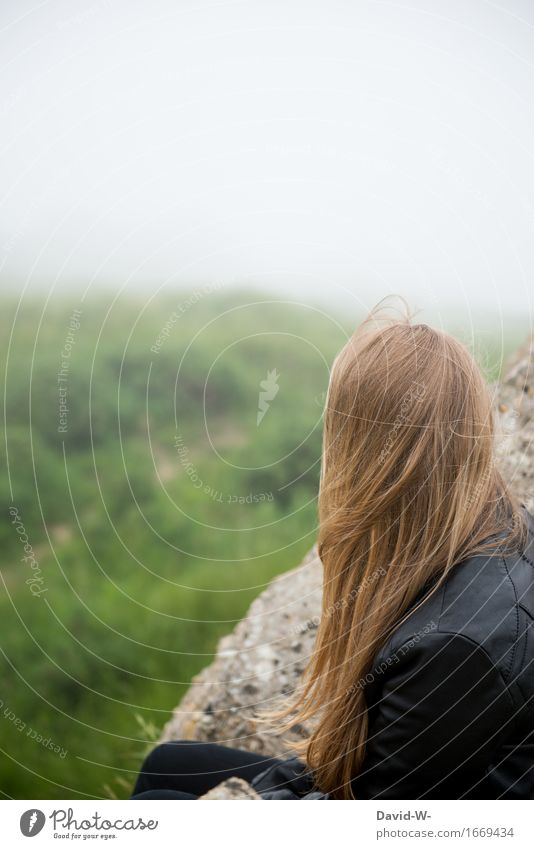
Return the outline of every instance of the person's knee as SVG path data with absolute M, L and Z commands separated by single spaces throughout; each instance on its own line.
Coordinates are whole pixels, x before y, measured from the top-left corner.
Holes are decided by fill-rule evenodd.
M 176 763 L 176 760 L 179 756 L 181 739 L 171 743 L 158 743 L 146 757 L 143 763 L 142 770 L 144 772 L 164 773 L 169 771 L 169 766 Z
M 179 772 L 179 763 L 186 748 L 188 758 L 191 754 L 191 747 L 203 745 L 195 741 L 179 740 L 159 744 L 154 747 L 144 760 L 142 767 L 142 771 L 146 773 L 163 774 L 174 772 Z

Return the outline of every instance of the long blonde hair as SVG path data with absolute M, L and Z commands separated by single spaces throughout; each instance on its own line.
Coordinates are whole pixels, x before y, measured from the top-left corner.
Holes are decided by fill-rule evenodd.
M 375 654 L 421 596 L 427 598 L 427 587 L 437 588 L 454 565 L 473 553 L 492 550 L 497 544 L 522 548 L 526 532 L 524 515 L 495 466 L 492 400 L 481 372 L 466 347 L 446 333 L 406 318 L 385 320 L 373 313 L 338 354 L 332 369 L 326 402 L 319 504 L 319 553 L 324 569 L 322 611 L 315 648 L 298 693 L 279 717 L 292 714 L 286 728 L 312 719 L 313 731 L 301 748 L 318 786 L 336 798 L 352 798 L 351 782 L 363 765 L 368 728 L 364 686 L 356 686 L 371 670 Z

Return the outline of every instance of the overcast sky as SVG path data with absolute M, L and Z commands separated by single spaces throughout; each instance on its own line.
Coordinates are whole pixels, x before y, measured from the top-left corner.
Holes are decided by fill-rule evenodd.
M 365 306 L 390 291 L 401 292 L 419 307 L 530 312 L 534 289 L 534 3 L 523 0 L 415 0 L 384 2 L 357 0 L 261 0 L 242 2 L 99 0 L 3 1 L 0 22 L 0 269 L 4 287 L 32 290 L 78 286 L 158 289 L 209 281 L 257 285 L 291 296 L 339 302 L 349 296 Z

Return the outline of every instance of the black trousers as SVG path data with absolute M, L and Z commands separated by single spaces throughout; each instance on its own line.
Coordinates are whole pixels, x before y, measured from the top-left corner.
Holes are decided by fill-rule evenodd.
M 249 782 L 258 774 L 279 761 L 276 759 L 249 752 L 212 743 L 202 743 L 194 741 L 174 741 L 156 746 L 144 761 L 133 791 L 132 799 L 196 799 L 230 777 L 239 777 Z

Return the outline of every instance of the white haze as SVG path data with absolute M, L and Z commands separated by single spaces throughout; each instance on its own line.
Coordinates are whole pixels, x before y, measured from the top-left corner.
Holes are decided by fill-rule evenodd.
M 45 291 L 109 287 L 151 291 L 209 282 L 256 286 L 284 296 L 333 303 L 370 304 L 389 291 L 402 292 L 419 307 L 439 311 L 454 307 L 475 316 L 486 312 L 530 314 L 534 272 L 534 4 L 520 0 L 497 3 L 460 0 L 413 0 L 409 2 L 276 0 L 207 3 L 200 0 L 37 2 L 3 2 L 0 14 L 0 186 L 0 279 L 5 290 Z

